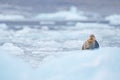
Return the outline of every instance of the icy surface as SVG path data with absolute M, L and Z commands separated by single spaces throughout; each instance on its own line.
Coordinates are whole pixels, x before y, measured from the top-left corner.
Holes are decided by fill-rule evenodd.
M 66 52 L 80 50 L 82 45 L 87 38 L 88 38 L 90 34 L 95 34 L 96 37 L 100 45 L 100 47 L 120 47 L 120 28 L 117 28 L 113 26 L 107 25 L 109 24 L 91 23 L 78 23 L 74 26 L 68 27 L 63 27 L 60 29 L 55 30 L 51 30 L 50 31 L 49 26 L 46 26 L 47 29 L 40 28 L 42 29 L 31 28 L 28 26 L 24 26 L 23 29 L 17 30 L 17 31 L 13 29 L 9 29 L 9 26 L 5 24 L 1 24 L 0 27 L 1 27 L 0 32 L 1 36 L 0 37 L 0 43 L 1 47 L 2 47 L 9 52 L 13 52 L 15 53 L 13 54 L 11 55 L 17 56 L 21 58 L 29 63 L 34 67 L 38 67 L 40 62 L 41 62 L 47 57 L 53 55 L 57 55 L 60 51 L 61 53 Z M 16 51 L 14 52 L 14 49 Z
M 118 14 L 113 14 L 115 15 L 111 15 L 105 18 L 105 19 L 110 21 L 110 23 L 116 25 L 120 25 L 120 15 Z
M 77 9 L 76 7 L 71 7 L 70 10 L 66 11 L 67 10 L 63 11 L 59 11 L 55 13 L 48 13 L 44 14 L 46 13 L 40 14 L 38 14 L 35 18 L 35 19 L 44 20 L 87 20 L 88 19 L 87 16 L 84 15 L 85 13 L 78 10 Z
M 11 56 L 9 56 L 15 52 L 11 51 L 8 54 L 8 51 L 4 50 L 3 47 L 0 47 L 1 54 L 0 57 L 0 70 L 1 70 L 0 74 L 0 78 L 3 80 L 34 80 L 32 79 L 39 80 L 81 80 L 79 79 L 86 80 L 119 80 L 120 78 L 119 73 L 120 75 L 119 67 L 120 69 L 120 64 L 117 62 L 120 61 L 120 48 L 112 47 L 107 47 L 101 48 L 97 50 L 84 51 L 78 50 L 74 51 L 62 52 L 55 52 L 55 54 L 62 54 L 59 56 L 51 55 L 51 56 L 46 58 L 40 66 L 36 69 L 32 68 L 21 60 L 15 57 Z M 22 51 L 20 50 L 16 48 L 16 50 Z
M 37 16 L 32 18 L 39 20 L 42 19 L 49 20 L 49 22 L 45 21 L 39 23 L 45 25 L 43 24 L 49 23 L 50 25 L 43 26 L 36 24 L 38 25 L 29 25 L 17 24 L 13 26 L 13 24 L 11 25 L 4 23 L 0 23 L 0 66 L 0 79 L 5 80 L 81 80 L 118 80 L 120 79 L 119 74 L 120 74 L 119 69 L 120 65 L 118 62 L 120 59 L 119 55 L 120 51 L 120 29 L 119 25 L 117 27 L 104 22 L 103 23 L 95 22 L 90 22 L 86 20 L 88 20 L 88 16 L 87 14 L 86 16 L 84 12 L 80 12 L 74 7 L 73 7 L 68 11 L 62 11 L 50 14 L 41 14 Z M 81 47 L 85 40 L 88 38 L 90 34 L 94 34 L 100 45 L 100 49 L 87 51 L 87 50 L 83 51 L 82 52 Z M 13 20 L 24 19 L 24 17 L 20 16 L 5 16 L 2 15 L 1 19 L 4 18 L 7 20 L 11 19 L 11 17 L 13 17 Z M 54 20 L 71 20 L 68 24 L 69 25 L 57 25 Z M 111 24 L 114 20 L 118 21 L 118 22 L 114 24 L 118 24 L 120 19 L 113 17 L 107 17 L 106 20 L 109 20 Z M 72 20 L 80 20 L 87 21 L 85 22 L 74 22 L 74 26 Z
M 0 20 L 24 20 L 26 18 L 22 15 L 18 15 L 14 14 L 16 15 L 8 14 L 0 14 Z

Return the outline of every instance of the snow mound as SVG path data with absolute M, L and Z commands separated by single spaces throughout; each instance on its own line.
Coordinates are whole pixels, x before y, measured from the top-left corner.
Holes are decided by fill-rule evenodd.
M 32 79 L 39 80 L 114 80 L 119 80 L 120 78 L 119 73 L 120 75 L 120 69 L 119 71 L 120 65 L 118 62 L 119 60 L 120 62 L 120 56 L 119 51 L 120 53 L 120 48 L 112 47 L 102 47 L 102 48 L 95 50 L 86 50 L 82 51 L 80 50 L 64 52 L 57 52 L 58 56 L 56 56 L 52 55 L 46 58 L 43 62 L 37 69 L 31 68 L 30 67 L 30 66 L 25 64 L 17 58 L 13 58 L 9 55 L 5 54 L 8 52 L 0 48 L 1 52 L 0 59 L 0 65 L 1 63 L 0 69 L 2 72 L 0 76 L 1 78 L 2 76 L 2 80 L 34 80 Z M 59 53 L 63 55 L 59 56 Z M 33 63 L 34 66 L 34 62 L 30 62 Z M 38 59 L 37 57 L 36 61 Z M 4 74 L 5 73 L 7 74 Z M 24 78 L 26 79 L 23 79 Z
M 2 47 L 2 49 L 14 55 L 21 55 L 24 51 L 18 47 L 11 43 L 5 43 Z

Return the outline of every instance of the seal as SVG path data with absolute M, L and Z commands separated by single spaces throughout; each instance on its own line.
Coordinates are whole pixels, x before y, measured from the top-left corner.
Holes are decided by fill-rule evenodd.
M 82 50 L 92 49 L 96 49 L 99 48 L 99 44 L 96 39 L 94 35 L 92 33 L 87 40 L 88 41 L 84 41 L 86 42 L 82 45 Z

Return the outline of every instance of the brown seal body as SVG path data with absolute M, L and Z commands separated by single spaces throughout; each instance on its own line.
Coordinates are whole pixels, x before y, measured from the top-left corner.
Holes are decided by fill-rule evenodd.
M 91 35 L 90 35 L 89 39 L 86 41 L 85 42 L 82 47 L 82 50 L 91 49 L 99 48 L 99 45 L 96 39 L 95 40 L 95 36 L 93 34 Z

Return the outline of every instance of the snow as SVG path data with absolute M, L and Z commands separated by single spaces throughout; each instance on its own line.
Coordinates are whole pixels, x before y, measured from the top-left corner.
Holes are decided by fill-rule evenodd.
M 24 51 L 18 47 L 11 43 L 6 43 L 2 46 L 3 50 L 4 50 L 8 52 L 14 53 L 12 54 L 14 55 L 21 55 Z
M 74 26 L 73 27 L 72 22 L 68 23 L 70 25 L 65 25 L 59 26 L 61 25 L 56 25 L 54 21 L 52 20 L 88 20 L 88 16 L 83 12 L 79 11 L 76 7 L 71 7 L 70 10 L 64 11 L 59 11 L 55 13 L 48 13 L 38 14 L 35 18 L 34 16 L 30 19 L 37 20 L 48 20 L 48 22 L 46 21 L 41 22 L 40 24 L 52 24 L 51 26 L 49 25 L 42 26 L 38 24 L 36 29 L 34 25 L 14 25 L 14 28 L 8 24 L 2 23 L 0 23 L 0 79 L 3 80 L 119 80 L 120 78 L 119 73 L 120 75 L 119 67 L 120 69 L 120 65 L 118 61 L 120 61 L 120 28 L 106 23 L 99 23 L 95 22 L 91 23 L 89 22 L 85 23 L 80 22 L 76 22 Z M 81 51 L 81 47 L 85 40 L 88 38 L 90 34 L 94 34 L 100 45 L 100 48 L 95 50 L 87 50 Z M 25 16 L 19 15 L 13 15 L 7 14 L 9 15 L 0 14 L 0 20 L 23 20 Z M 108 20 L 112 23 L 119 24 L 119 15 L 115 16 L 113 14 L 111 18 L 111 16 L 106 17 L 106 20 Z M 19 27 L 21 29 L 15 29 Z
M 5 24 L 3 23 L 1 25 L 0 23 L 0 28 L 1 30 L 5 30 L 9 27 Z
M 119 69 L 120 65 L 118 62 L 120 59 L 119 55 L 120 57 L 119 51 L 120 53 L 120 48 L 114 47 L 104 47 L 96 50 L 84 51 L 79 50 L 77 51 L 63 52 L 61 53 L 65 55 L 60 56 L 56 56 L 52 55 L 49 57 L 47 57 L 37 69 L 32 68 L 24 62 L 21 60 L 17 58 L 13 58 L 10 54 L 14 53 L 13 52 L 9 52 L 9 53 L 1 47 L 0 48 L 1 53 L 0 58 L 0 62 L 1 66 L 0 67 L 1 71 L 0 76 L 2 80 L 34 80 L 32 79 L 39 80 L 67 80 L 81 80 L 79 79 L 86 80 L 119 80 L 120 76 L 118 75 L 120 74 Z M 62 52 L 58 52 L 59 54 Z M 13 50 L 18 50 L 16 49 L 15 49 Z
M 55 13 L 45 13 L 41 14 L 41 13 L 36 16 L 35 19 L 44 20 L 87 20 L 88 19 L 84 14 L 83 12 L 77 10 L 77 8 L 73 6 L 73 7 L 70 8 L 70 10 L 66 11 L 67 10 L 63 11 L 59 11 Z
M 19 15 L 15 14 L 11 15 L 13 14 L 0 14 L 0 20 L 24 20 L 25 18 L 23 15 Z
M 119 80 L 119 73 L 120 75 L 119 69 L 120 65 L 118 62 L 120 59 L 120 53 L 119 55 L 120 49 L 119 45 L 120 37 L 120 29 L 109 25 L 108 24 L 94 23 L 76 23 L 76 25 L 72 27 L 65 27 L 61 30 L 49 30 L 49 26 L 46 26 L 47 29 L 35 29 L 31 28 L 28 26 L 24 26 L 24 28 L 20 30 L 16 31 L 8 29 L 9 25 L 4 24 L 0 24 L 1 28 L 0 29 L 1 36 L 0 37 L 0 70 L 1 70 L 0 74 L 0 78 L 3 80 L 81 80 L 114 80 Z M 96 37 L 100 44 L 100 49 L 92 50 L 87 50 L 83 51 L 81 50 L 81 46 L 86 39 L 88 38 L 90 33 L 95 33 Z
M 120 15 L 118 14 L 112 14 L 114 15 L 107 16 L 105 19 L 110 21 L 110 24 L 119 25 L 120 23 Z

